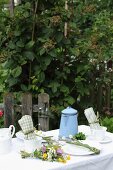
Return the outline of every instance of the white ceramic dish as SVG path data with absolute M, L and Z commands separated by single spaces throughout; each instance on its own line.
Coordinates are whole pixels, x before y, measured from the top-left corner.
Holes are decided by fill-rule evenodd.
M 12 138 L 15 132 L 15 127 L 12 125 L 10 125 L 9 128 L 0 128 L 0 154 L 5 154 L 10 152 L 11 150 L 12 142 Z
M 25 139 L 24 133 L 20 130 L 21 131 L 16 132 L 16 134 L 15 134 L 18 139 L 23 140 Z M 38 134 L 34 131 L 36 135 L 37 140 L 42 140 L 42 137 L 45 136 L 45 133 L 41 131 L 37 133 L 39 134 L 37 135 Z M 39 136 L 38 137 L 38 135 L 39 135 Z
M 91 135 L 87 137 L 88 140 L 97 141 L 102 144 L 108 143 L 113 141 L 112 140 L 110 137 L 106 136 L 105 136 L 103 140 L 99 140 L 95 139 L 95 137 Z
M 62 147 L 65 153 L 68 154 L 75 156 L 82 156 L 94 154 L 93 152 L 86 148 L 81 146 L 69 144 L 67 144 Z M 99 143 L 88 140 L 84 140 L 83 144 L 84 143 L 85 143 L 100 150 L 101 150 L 101 147 Z
M 18 139 L 23 140 L 24 140 L 24 136 L 25 137 L 22 131 L 19 131 L 15 134 Z M 37 139 L 43 139 L 41 137 L 37 136 Z
M 19 132 L 15 132 L 17 133 L 15 134 L 18 139 L 24 140 L 24 135 L 22 131 L 17 131 Z

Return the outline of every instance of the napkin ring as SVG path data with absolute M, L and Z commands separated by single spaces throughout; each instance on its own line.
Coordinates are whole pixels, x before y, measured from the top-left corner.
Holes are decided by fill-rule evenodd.
M 97 123 L 99 123 L 99 120 L 89 123 L 89 125 Z
M 26 135 L 27 135 L 34 132 L 34 130 L 30 130 L 27 132 L 23 134 Z

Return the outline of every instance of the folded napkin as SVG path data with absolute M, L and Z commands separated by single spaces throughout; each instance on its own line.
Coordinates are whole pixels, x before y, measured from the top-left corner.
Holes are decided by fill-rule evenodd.
M 91 128 L 96 129 L 100 129 L 101 127 L 99 123 L 98 116 L 96 116 L 94 111 L 92 107 L 89 108 L 84 110 L 84 113 L 86 117 Z
M 32 118 L 30 115 L 24 115 L 18 122 L 25 136 L 26 137 L 24 138 L 29 140 L 30 139 L 34 139 L 36 136 L 34 132 L 34 128 Z
M 75 141 L 66 141 L 67 143 L 76 145 L 81 146 L 88 149 L 92 152 L 94 153 L 92 154 L 100 154 L 100 150 L 87 144 L 85 144 L 77 140 L 73 140 Z

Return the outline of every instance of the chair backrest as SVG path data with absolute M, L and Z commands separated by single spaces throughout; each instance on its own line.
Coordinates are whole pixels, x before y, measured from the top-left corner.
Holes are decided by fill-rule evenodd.
M 22 116 L 27 114 L 33 116 L 33 114 L 37 113 L 38 125 L 38 129 L 41 130 L 45 131 L 49 130 L 49 95 L 46 93 L 42 93 L 38 95 L 38 100 L 37 104 L 33 104 L 32 101 L 33 101 L 31 93 L 23 93 L 21 97 L 21 104 L 16 104 L 15 102 L 15 98 L 14 93 L 8 93 L 4 95 L 3 105 L 2 109 L 4 110 L 4 127 L 9 127 L 9 125 L 14 124 L 15 124 L 15 118 L 16 113 L 18 113 Z

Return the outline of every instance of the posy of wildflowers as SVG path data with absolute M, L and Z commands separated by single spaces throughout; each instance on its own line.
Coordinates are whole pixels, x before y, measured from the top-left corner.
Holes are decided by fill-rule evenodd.
M 51 161 L 51 162 L 53 161 L 65 163 L 68 161 L 66 160 L 70 160 L 70 155 L 65 154 L 62 149 L 61 146 L 57 145 L 53 145 L 55 144 L 51 145 L 43 145 L 40 149 L 36 149 L 33 153 L 28 153 L 25 151 L 21 151 L 21 157 L 24 158 L 30 157 L 37 158 L 38 158 L 44 161 Z

